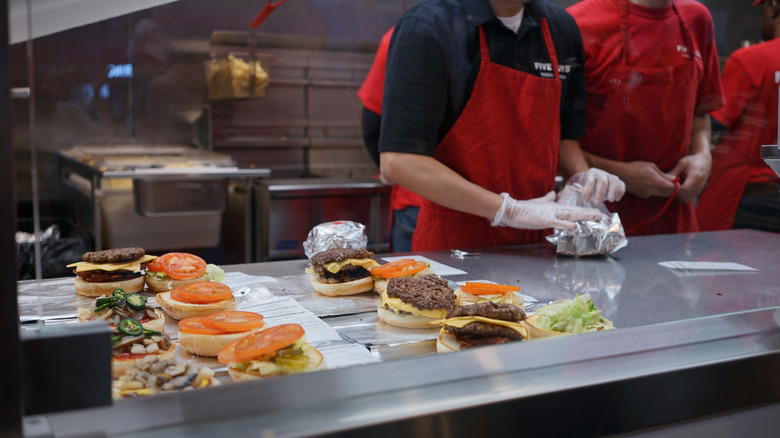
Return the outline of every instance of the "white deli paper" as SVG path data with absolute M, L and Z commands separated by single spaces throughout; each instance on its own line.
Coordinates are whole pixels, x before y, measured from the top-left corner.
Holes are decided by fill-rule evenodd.
M 467 272 L 432 260 L 422 256 L 416 255 L 408 255 L 404 256 L 383 257 L 382 260 L 389 262 L 402 259 L 412 259 L 428 263 L 434 272 L 435 273 L 440 276 L 457 275 L 467 274 Z
M 722 262 L 700 261 L 696 262 L 692 261 L 666 261 L 658 263 L 660 265 L 669 269 L 685 271 L 729 271 L 756 272 L 758 269 L 737 263 L 733 262 Z

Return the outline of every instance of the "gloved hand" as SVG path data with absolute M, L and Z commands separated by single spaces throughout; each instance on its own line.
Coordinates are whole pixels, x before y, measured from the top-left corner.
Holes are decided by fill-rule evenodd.
M 599 204 L 605 201 L 615 202 L 621 199 L 626 190 L 626 185 L 620 178 L 601 169 L 591 167 L 587 171 L 577 173 L 570 178 L 568 182 L 578 182 L 582 187 L 582 199 L 585 204 Z
M 493 226 L 501 226 L 533 230 L 551 228 L 574 229 L 577 221 L 598 220 L 604 219 L 605 215 L 596 209 L 572 206 L 555 202 L 556 194 L 552 191 L 542 197 L 523 201 L 514 199 L 506 193 L 500 193 L 504 199 L 491 224 Z

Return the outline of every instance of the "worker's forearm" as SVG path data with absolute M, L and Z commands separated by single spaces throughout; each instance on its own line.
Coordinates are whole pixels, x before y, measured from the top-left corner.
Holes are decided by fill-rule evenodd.
M 694 116 L 691 134 L 689 153 L 692 154 L 704 153 L 708 155 L 711 153 L 711 138 L 712 126 L 710 116 L 707 114 Z
M 431 156 L 392 152 L 382 152 L 380 161 L 382 174 L 389 179 L 435 203 L 451 209 L 493 219 L 503 200 L 501 196 L 470 182 Z

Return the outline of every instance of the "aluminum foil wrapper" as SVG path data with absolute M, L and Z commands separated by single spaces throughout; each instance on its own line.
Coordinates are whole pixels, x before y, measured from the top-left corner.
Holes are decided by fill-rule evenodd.
M 572 183 L 564 187 L 559 194 L 557 202 L 577 206 L 596 208 L 609 216 L 606 220 L 594 221 L 578 221 L 576 228 L 571 230 L 565 229 L 555 229 L 553 234 L 546 237 L 548 241 L 556 246 L 556 252 L 560 254 L 578 257 L 583 256 L 594 256 L 614 253 L 628 244 L 625 232 L 618 214 L 609 212 L 603 203 L 595 204 L 582 202 L 582 187 L 577 183 Z
M 364 225 L 357 222 L 343 220 L 323 223 L 316 226 L 309 232 L 307 238 L 303 243 L 305 254 L 309 259 L 314 255 L 328 249 L 335 248 L 365 249 L 368 241 Z

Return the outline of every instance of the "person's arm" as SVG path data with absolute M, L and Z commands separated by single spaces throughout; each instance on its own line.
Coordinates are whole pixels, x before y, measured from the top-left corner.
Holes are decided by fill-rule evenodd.
M 383 175 L 435 203 L 454 210 L 472 214 L 490 219 L 492 225 L 525 229 L 534 229 L 557 228 L 572 229 L 576 227 L 576 221 L 597 220 L 603 219 L 603 214 L 596 209 L 577 207 L 555 202 L 555 195 L 552 191 L 542 197 L 528 200 L 515 200 L 505 193 L 499 195 L 470 182 L 433 157 L 414 154 L 391 152 L 381 152 L 381 170 Z
M 687 202 L 693 200 L 704 188 L 710 175 L 712 161 L 711 152 L 711 121 L 708 114 L 694 116 L 690 141 L 689 154 L 681 159 L 669 173 L 680 176 L 683 180 L 676 198 L 681 202 Z
M 583 151 L 584 156 L 590 166 L 602 169 L 618 177 L 625 183 L 626 191 L 640 198 L 648 198 L 652 196 L 670 197 L 674 190 L 674 175 L 665 173 L 653 163 L 644 161 L 623 162 L 609 159 L 593 154 L 587 151 Z
M 381 152 L 381 174 L 391 180 L 435 203 L 451 209 L 484 217 L 492 220 L 502 203 L 502 197 L 467 180 L 439 161 L 429 156 L 396 152 Z

